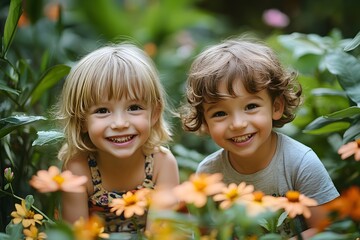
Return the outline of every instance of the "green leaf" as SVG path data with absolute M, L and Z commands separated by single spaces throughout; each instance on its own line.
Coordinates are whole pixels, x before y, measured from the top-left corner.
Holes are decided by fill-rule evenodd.
M 331 119 L 341 119 L 353 117 L 360 114 L 360 108 L 355 106 L 354 106 L 347 108 L 324 116 L 324 118 Z
M 4 233 L 1 233 L 0 231 L 0 239 L 3 240 L 11 240 L 10 236 Z
M 5 56 L 10 46 L 15 34 L 18 21 L 22 13 L 22 0 L 11 0 L 10 3 L 9 11 L 8 16 L 6 20 L 4 30 L 3 43 L 1 55 L 3 57 Z
M 288 215 L 288 214 L 285 210 L 280 216 L 278 219 L 277 223 L 277 227 L 280 227 L 283 223 L 287 217 Z
M 320 46 L 323 45 L 318 43 L 321 43 L 322 39 L 318 36 L 314 34 L 309 34 L 309 35 L 298 33 L 293 33 L 289 35 L 283 35 L 279 36 L 279 40 L 282 45 L 289 49 L 293 51 L 294 57 L 297 59 L 303 56 L 308 54 L 323 55 L 325 51 L 325 50 L 324 46 Z
M 38 131 L 37 133 L 38 137 L 32 144 L 32 146 L 40 146 L 53 143 L 63 139 L 64 138 L 64 134 L 60 132 L 56 131 Z
M 339 90 L 327 88 L 315 88 L 311 90 L 311 94 L 315 96 L 336 96 L 347 97 L 346 93 L 342 90 Z
M 69 66 L 63 65 L 57 65 L 48 69 L 43 75 L 37 85 L 33 90 L 31 96 L 31 104 L 34 104 L 42 96 L 44 92 L 53 86 L 60 80 L 64 77 L 69 73 L 71 68 Z
M 336 51 L 325 56 L 324 63 L 327 68 L 329 72 L 337 76 L 340 84 L 347 94 L 350 99 L 357 103 L 360 103 L 360 61 L 353 56 L 344 52 Z
M 0 83 L 0 90 L 11 93 L 18 95 L 20 94 L 20 91 L 19 91 L 15 89 L 10 88 L 7 86 Z
M 32 206 L 34 203 L 34 197 L 31 195 L 27 195 L 25 199 L 25 205 L 28 210 L 30 210 Z
M 0 120 L 0 139 L 14 130 L 24 125 L 25 125 L 41 120 L 46 120 L 46 118 L 42 116 L 13 116 L 1 119 Z
M 360 45 L 360 32 L 357 33 L 357 34 L 347 46 L 345 46 L 344 51 L 350 51 L 354 49 Z
M 356 121 L 358 122 L 352 124 L 345 132 L 343 136 L 343 143 L 348 143 L 346 142 L 353 141 L 355 139 L 357 139 L 360 133 L 360 120 Z
M 11 220 L 10 222 L 6 227 L 6 233 L 11 236 L 10 239 L 24 239 L 22 238 L 23 236 L 22 234 L 23 230 L 23 226 L 20 222 L 20 224 L 13 224 Z
M 313 134 L 323 134 L 335 132 L 345 130 L 350 126 L 350 123 L 346 121 L 340 121 L 326 118 L 322 117 L 319 117 L 312 122 L 308 125 L 306 127 L 303 131 L 304 133 Z

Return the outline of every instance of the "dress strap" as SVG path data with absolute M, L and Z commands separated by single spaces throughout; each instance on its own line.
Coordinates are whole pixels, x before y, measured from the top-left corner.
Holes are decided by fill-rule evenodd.
M 101 183 L 102 183 L 101 179 L 101 175 L 99 170 L 97 164 L 96 160 L 93 155 L 89 155 L 88 159 L 88 163 L 90 170 L 92 179 L 93 187 L 94 185 L 94 190 L 102 188 L 101 187 Z
M 153 167 L 154 161 L 153 154 L 146 156 L 145 161 L 145 178 L 143 183 L 143 187 L 152 188 L 154 187 L 153 178 Z

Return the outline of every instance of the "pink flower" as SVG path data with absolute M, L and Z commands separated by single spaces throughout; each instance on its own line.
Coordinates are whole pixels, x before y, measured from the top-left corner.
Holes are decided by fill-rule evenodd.
M 360 161 L 360 139 L 355 140 L 357 141 L 353 141 L 346 144 L 340 147 L 338 151 L 338 154 L 340 154 L 342 159 L 345 159 L 353 155 L 354 155 L 354 159 L 357 161 Z
M 267 9 L 269 10 L 265 10 L 263 14 L 263 21 L 268 25 L 277 28 L 283 28 L 289 25 L 289 20 L 288 16 L 277 9 Z
M 84 185 L 87 181 L 87 176 L 78 176 L 74 175 L 68 170 L 61 172 L 58 168 L 54 166 L 50 166 L 48 170 L 41 170 L 37 172 L 37 175 L 33 176 L 29 183 L 33 187 L 42 193 L 47 192 L 63 191 L 66 192 L 83 192 L 87 190 Z

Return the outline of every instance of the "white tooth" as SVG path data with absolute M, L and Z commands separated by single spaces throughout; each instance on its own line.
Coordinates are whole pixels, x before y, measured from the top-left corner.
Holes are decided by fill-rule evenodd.
M 249 134 L 249 135 L 237 137 L 238 138 L 233 138 L 233 141 L 238 142 L 243 142 L 247 140 L 251 137 L 251 134 Z
M 128 137 L 116 138 L 110 138 L 110 140 L 115 142 L 120 143 L 128 141 L 131 139 L 131 136 L 126 136 Z

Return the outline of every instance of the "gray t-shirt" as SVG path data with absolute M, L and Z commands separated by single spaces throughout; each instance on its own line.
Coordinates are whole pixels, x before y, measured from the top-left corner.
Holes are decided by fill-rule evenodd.
M 243 181 L 254 186 L 256 190 L 260 190 L 267 195 L 280 196 L 284 196 L 288 190 L 296 190 L 308 197 L 315 199 L 319 205 L 329 202 L 339 196 L 339 193 L 335 187 L 326 169 L 318 157 L 313 150 L 301 143 L 281 133 L 277 133 L 278 137 L 276 152 L 268 166 L 264 169 L 252 174 L 240 174 L 232 167 L 228 158 L 228 152 L 223 149 L 218 150 L 204 159 L 198 166 L 197 172 L 215 173 L 218 172 L 222 173 L 224 177 L 223 181 L 227 184 L 232 183 L 238 184 Z

